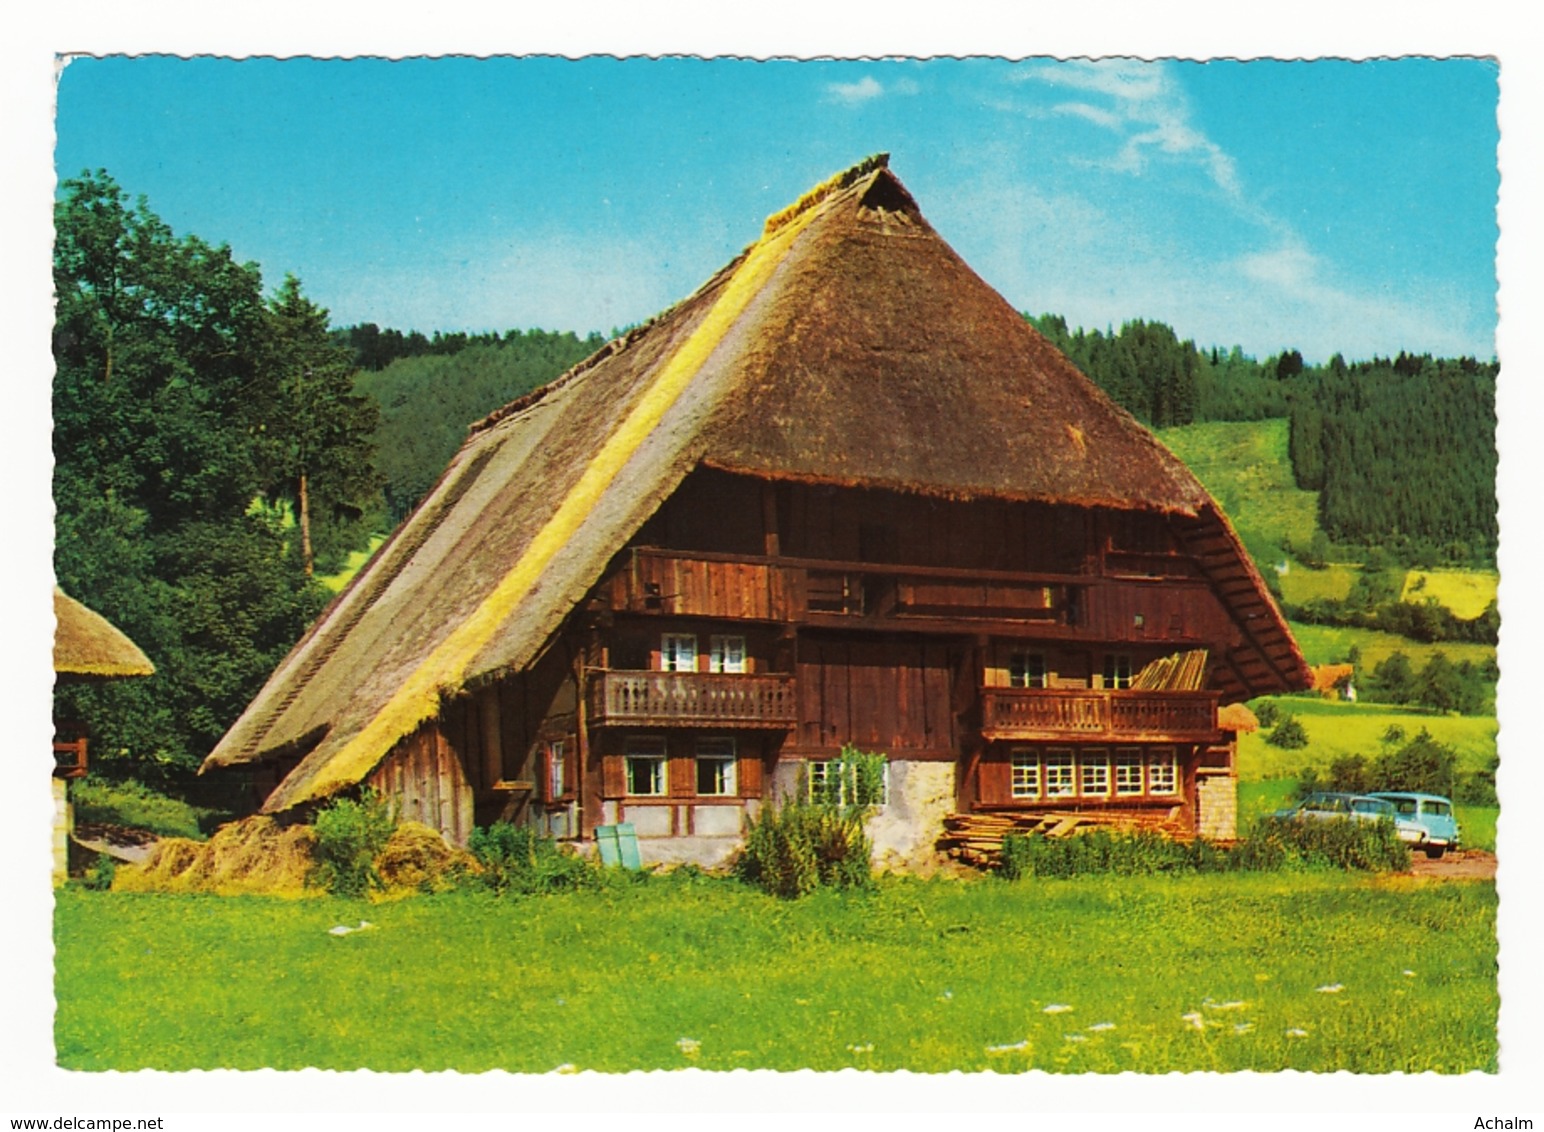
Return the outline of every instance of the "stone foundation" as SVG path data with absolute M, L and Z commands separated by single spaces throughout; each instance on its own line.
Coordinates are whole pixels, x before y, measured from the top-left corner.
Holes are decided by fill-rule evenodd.
M 1231 840 L 1237 837 L 1237 777 L 1231 774 L 1200 775 L 1197 780 L 1198 818 L 1197 833 L 1203 838 L 1214 840 Z

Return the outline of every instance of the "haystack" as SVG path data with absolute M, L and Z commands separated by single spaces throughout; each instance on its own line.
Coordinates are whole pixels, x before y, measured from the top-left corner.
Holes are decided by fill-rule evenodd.
M 419 822 L 407 821 L 398 826 L 374 861 L 377 871 L 388 890 L 439 891 L 452 886 L 464 875 L 480 871 L 480 866 L 470 853 L 450 845 L 441 833 Z
M 282 824 L 274 818 L 260 815 L 222 826 L 206 843 L 179 838 L 163 839 L 143 865 L 119 868 L 114 878 L 114 891 L 208 892 L 225 894 L 258 893 L 291 897 L 321 892 L 306 887 L 306 878 L 312 867 L 316 835 L 310 826 L 298 824 Z

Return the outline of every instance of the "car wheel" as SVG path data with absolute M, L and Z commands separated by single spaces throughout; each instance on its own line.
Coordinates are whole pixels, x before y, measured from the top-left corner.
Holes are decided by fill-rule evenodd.
M 1431 859 L 1440 859 L 1444 854 L 1446 850 L 1446 846 L 1427 846 L 1423 848 L 1426 856 Z

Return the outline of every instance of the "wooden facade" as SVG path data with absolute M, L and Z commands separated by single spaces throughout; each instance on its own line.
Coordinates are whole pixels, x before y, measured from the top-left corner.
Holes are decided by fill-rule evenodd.
M 379 765 L 369 782 L 401 800 L 403 811 L 463 841 L 472 824 L 500 818 L 528 822 L 561 836 L 588 837 L 595 825 L 630 820 L 646 838 L 736 837 L 783 767 L 834 758 L 847 742 L 900 760 L 953 764 L 959 812 L 1045 809 L 1156 815 L 1181 832 L 1198 830 L 1198 777 L 1232 774 L 1232 736 L 1219 728 L 1217 687 L 1156 690 L 1130 686 L 1144 665 L 1181 650 L 1207 650 L 1209 672 L 1245 643 L 1243 626 L 1162 514 L 995 500 L 953 501 L 897 492 L 766 481 L 699 468 L 626 545 L 532 670 L 499 679 L 459 698 Z

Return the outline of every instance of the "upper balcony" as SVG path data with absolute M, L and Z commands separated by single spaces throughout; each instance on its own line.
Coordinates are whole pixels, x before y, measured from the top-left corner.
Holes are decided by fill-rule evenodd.
M 689 727 L 791 729 L 797 718 L 794 676 L 776 673 L 749 674 L 634 671 L 602 671 L 592 673 L 588 686 L 589 721 L 592 726 Z
M 1108 742 L 1220 742 L 1217 715 L 1220 693 L 1213 691 L 1147 691 L 1080 689 L 1041 689 L 990 687 L 982 688 L 983 736 L 989 740 Z

